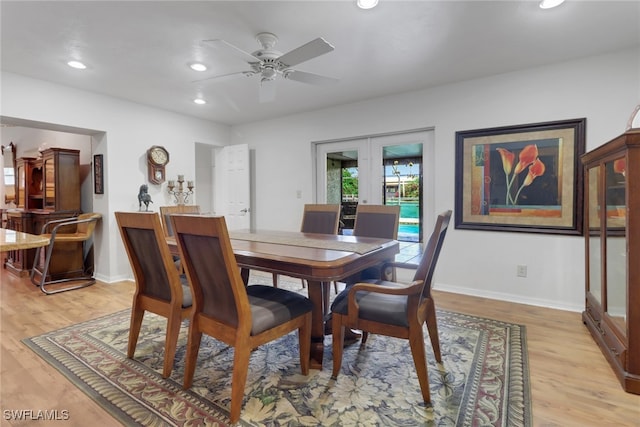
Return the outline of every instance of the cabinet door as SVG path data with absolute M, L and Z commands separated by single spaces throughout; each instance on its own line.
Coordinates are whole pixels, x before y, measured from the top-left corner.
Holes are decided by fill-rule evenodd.
M 16 205 L 19 208 L 25 208 L 26 192 L 26 167 L 24 163 L 18 163 L 16 170 L 16 183 L 17 191 L 16 198 L 17 196 Z
M 601 227 L 601 215 L 600 196 L 601 192 L 600 170 L 600 166 L 598 165 L 589 169 L 587 175 L 587 191 L 585 197 L 587 205 L 586 215 L 587 215 L 588 226 L 587 230 L 588 236 L 587 242 L 588 258 L 587 281 L 587 291 L 590 295 L 590 299 L 595 300 L 600 307 L 602 304 L 602 256 Z
M 55 210 L 56 206 L 56 184 L 55 179 L 56 175 L 54 157 L 44 158 L 43 164 L 44 172 L 44 209 L 51 209 Z
M 605 163 L 604 167 L 605 175 L 606 221 L 606 296 L 605 311 L 616 326 L 620 334 L 626 335 L 627 277 L 627 258 L 626 201 L 626 160 L 624 156 Z

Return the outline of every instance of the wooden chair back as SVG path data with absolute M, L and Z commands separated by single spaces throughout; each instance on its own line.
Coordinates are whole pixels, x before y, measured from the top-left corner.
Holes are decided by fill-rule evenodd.
M 248 334 L 251 326 L 251 312 L 245 287 L 231 245 L 224 217 L 175 215 L 171 217 L 173 223 L 183 267 L 192 286 L 195 312 L 203 314 L 220 325 L 220 330 L 230 332 L 238 330 Z M 232 345 L 226 336 L 222 340 Z
M 309 233 L 332 234 L 338 234 L 341 205 L 321 204 L 305 204 L 304 208 L 302 224 L 301 225 L 301 232 Z
M 115 212 L 121 236 L 133 271 L 136 287 L 133 299 L 131 324 L 128 347 L 128 357 L 133 357 L 145 310 L 168 318 L 163 376 L 168 377 L 171 373 L 181 321 L 191 313 L 191 294 L 186 279 L 182 280 L 170 252 L 159 216 L 152 212 Z
M 174 235 L 170 219 L 171 214 L 200 214 L 200 205 L 177 205 L 175 206 L 160 206 L 160 213 L 163 229 L 166 237 L 170 237 Z
M 423 280 L 423 288 L 421 295 L 420 304 L 426 298 L 430 298 L 433 278 L 437 262 L 446 234 L 452 213 L 452 211 L 448 210 L 438 216 L 432 233 L 425 247 L 424 252 L 413 279 L 414 281 Z
M 354 236 L 397 239 L 400 214 L 400 205 L 393 206 L 389 205 L 370 205 L 358 204 L 357 208 L 353 234 Z

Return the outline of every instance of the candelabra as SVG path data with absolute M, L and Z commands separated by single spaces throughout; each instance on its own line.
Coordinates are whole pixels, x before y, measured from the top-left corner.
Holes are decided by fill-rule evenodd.
M 184 175 L 178 175 L 178 180 L 177 178 L 178 185 L 176 189 L 176 183 L 173 179 L 168 181 L 168 192 L 175 197 L 175 203 L 178 205 L 185 205 L 188 201 L 188 197 L 193 194 L 193 190 L 194 186 L 193 181 L 187 181 L 187 185 L 188 190 L 185 190 L 183 186 L 184 182 Z

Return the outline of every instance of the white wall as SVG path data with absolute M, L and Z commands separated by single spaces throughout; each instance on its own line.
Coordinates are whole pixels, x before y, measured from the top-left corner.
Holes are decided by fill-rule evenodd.
M 254 212 L 258 228 L 297 230 L 303 204 L 313 202 L 311 142 L 427 127 L 435 127 L 436 184 L 434 213 L 454 208 L 455 182 L 455 131 L 580 118 L 587 118 L 586 149 L 590 150 L 622 133 L 633 109 L 640 101 L 640 51 L 631 50 L 424 90 L 234 127 L 232 131 L 233 144 L 247 143 L 255 153 L 255 198 Z M 584 242 L 582 237 L 521 233 L 456 230 L 452 227 L 446 241 L 436 278 L 437 288 L 507 300 L 580 311 L 584 304 Z M 515 277 L 517 264 L 528 265 L 528 278 Z M 302 190 L 302 199 L 295 198 L 296 190 Z
M 167 171 L 168 176 L 195 174 L 195 142 L 217 145 L 248 143 L 252 153 L 255 225 L 259 228 L 296 230 L 300 223 L 303 204 L 313 201 L 312 161 L 311 142 L 434 126 L 436 164 L 435 213 L 454 207 L 454 183 L 455 131 L 587 117 L 587 151 L 622 133 L 631 112 L 640 99 L 640 52 L 633 50 L 559 64 L 414 92 L 229 128 L 225 126 L 9 73 L 2 73 L 1 115 L 92 130 L 93 152 L 105 154 L 106 192 L 104 196 L 94 195 L 93 209 L 106 215 L 100 233 L 101 243 L 96 253 L 98 278 L 110 282 L 130 275 L 129 266 L 119 238 L 113 212 L 119 210 L 137 210 L 137 189 L 146 179 L 145 152 L 152 145 L 164 145 L 172 156 Z M 445 245 L 436 278 L 437 288 L 580 311 L 584 301 L 584 241 L 579 237 L 517 233 L 456 230 L 452 228 Z M 155 207 L 171 203 L 164 185 L 150 188 Z M 516 264 L 528 264 L 528 278 L 516 278 Z M 296 198 L 297 189 L 302 191 L 302 199 Z
M 96 274 L 99 279 L 107 282 L 132 277 L 126 254 L 122 245 L 113 212 L 138 210 L 137 194 L 140 185 L 147 182 L 146 150 L 153 145 L 161 145 L 167 148 L 170 154 L 170 161 L 167 167 L 167 179 L 181 174 L 195 178 L 195 143 L 226 145 L 229 141 L 229 126 L 185 116 L 93 93 L 78 90 L 2 71 L 1 111 L 0 116 L 37 122 L 39 127 L 46 128 L 48 124 L 53 128 L 61 125 L 76 128 L 91 136 L 93 154 L 104 154 L 105 170 L 105 195 L 93 195 L 93 210 L 103 214 L 103 221 L 96 231 Z M 154 203 L 150 206 L 157 210 L 159 206 L 174 204 L 167 193 L 166 183 L 161 185 L 150 185 L 149 192 Z

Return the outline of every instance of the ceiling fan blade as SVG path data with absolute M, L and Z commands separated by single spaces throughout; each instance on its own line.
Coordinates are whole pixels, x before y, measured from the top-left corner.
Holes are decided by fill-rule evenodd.
M 266 103 L 271 102 L 275 100 L 276 90 L 276 83 L 275 79 L 263 79 L 260 84 L 260 91 L 259 95 L 260 99 L 260 103 Z
M 334 47 L 325 40 L 320 37 L 286 53 L 278 58 L 278 61 L 288 67 L 296 65 L 332 51 L 334 50 Z
M 291 71 L 287 71 L 284 75 L 287 79 L 315 85 L 326 85 L 338 83 L 339 79 L 319 75 L 302 71 L 292 70 Z
M 251 54 L 222 39 L 212 39 L 210 40 L 203 40 L 203 44 L 204 43 L 215 48 L 221 48 L 226 49 L 235 56 L 247 62 L 251 63 L 260 62 L 260 60 Z
M 225 81 L 240 77 L 245 76 L 249 77 L 255 74 L 253 71 L 239 71 L 241 72 L 236 72 L 220 75 L 210 77 L 193 81 L 191 83 L 196 83 L 208 81 L 214 81 L 218 82 Z

